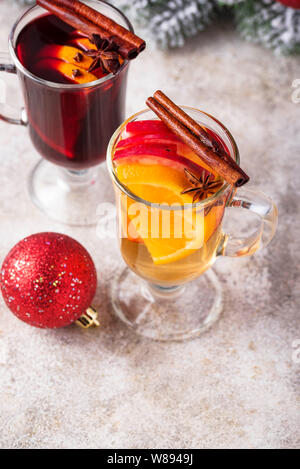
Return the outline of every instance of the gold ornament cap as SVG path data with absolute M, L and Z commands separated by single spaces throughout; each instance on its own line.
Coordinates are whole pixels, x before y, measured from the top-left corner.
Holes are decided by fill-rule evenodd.
M 89 307 L 86 311 L 86 313 L 82 315 L 79 319 L 74 322 L 79 326 L 84 329 L 87 329 L 94 326 L 99 328 L 100 324 L 98 320 L 98 313 L 93 307 Z

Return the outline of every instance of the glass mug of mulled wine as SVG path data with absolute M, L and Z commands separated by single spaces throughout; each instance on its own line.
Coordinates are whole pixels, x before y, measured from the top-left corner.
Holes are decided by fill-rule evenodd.
M 237 190 L 220 178 L 210 183 L 206 172 L 194 181 L 200 159 L 159 121 L 151 110 L 136 113 L 117 129 L 110 142 L 107 155 L 108 169 L 115 188 L 119 238 L 122 257 L 128 266 L 115 279 L 112 285 L 112 306 L 117 316 L 139 334 L 155 340 L 182 340 L 196 337 L 209 328 L 218 318 L 222 310 L 222 287 L 211 267 L 218 256 L 240 257 L 250 255 L 268 244 L 274 236 L 277 224 L 277 209 L 273 202 L 262 193 L 242 188 Z M 239 152 L 233 137 L 223 124 L 208 114 L 196 109 L 182 107 L 186 113 L 201 125 L 226 151 L 239 164 Z M 242 236 L 227 234 L 227 227 L 231 233 L 237 233 L 243 224 Z M 206 192 L 197 191 L 197 187 L 206 187 Z M 230 207 L 241 209 L 230 211 Z
M 99 201 L 104 200 L 111 187 L 104 162 L 108 143 L 111 136 L 124 119 L 128 66 L 129 62 L 125 59 L 115 74 L 106 72 L 100 67 L 95 71 L 90 72 L 86 70 L 94 58 L 83 54 L 96 48 L 87 37 L 39 6 L 32 6 L 14 25 L 9 38 L 9 53 L 0 53 L 0 71 L 17 74 L 21 84 L 26 107 L 20 110 L 1 103 L 0 118 L 9 123 L 27 126 L 34 146 L 42 158 L 31 174 L 29 187 L 31 196 L 36 205 L 51 218 L 68 224 L 83 225 L 96 223 L 96 209 Z M 102 13 L 130 31 L 133 31 L 131 24 L 119 10 L 103 1 L 89 0 L 84 3 Z

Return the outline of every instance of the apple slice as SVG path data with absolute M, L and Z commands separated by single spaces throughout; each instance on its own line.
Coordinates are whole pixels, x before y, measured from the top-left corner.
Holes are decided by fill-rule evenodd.
M 97 80 L 96 76 L 82 68 L 77 65 L 70 64 L 63 61 L 52 58 L 48 58 L 40 61 L 37 64 L 40 70 L 52 70 L 57 72 L 61 74 L 67 78 L 75 84 L 85 84 Z
M 117 150 L 139 145 L 147 144 L 176 145 L 176 153 L 181 156 L 193 162 L 198 166 L 199 162 L 203 169 L 217 177 L 217 173 L 204 162 L 201 159 L 197 154 L 168 128 L 162 121 L 156 120 L 146 120 L 142 121 L 134 121 L 127 124 L 116 147 Z M 228 148 L 223 141 L 213 130 L 203 127 L 212 139 L 214 140 L 229 154 Z
M 125 138 L 130 137 L 137 135 L 148 134 L 167 133 L 173 135 L 175 134 L 160 120 L 143 120 L 141 121 L 136 121 L 130 122 L 126 125 L 125 130 L 122 136 Z
M 115 148 L 120 149 L 127 148 L 133 146 L 145 144 L 149 144 L 156 143 L 162 145 L 166 145 L 182 143 L 180 139 L 175 134 L 171 134 L 166 132 L 162 132 L 158 134 L 139 134 L 131 137 L 120 139 Z
M 213 131 L 207 128 L 205 128 L 206 131 L 212 139 L 213 140 L 215 140 L 223 149 L 229 156 L 230 154 L 229 150 L 228 148 L 224 141 Z
M 136 121 L 130 122 L 126 125 L 125 130 L 122 135 L 122 140 L 127 140 L 132 137 L 137 136 L 141 136 L 143 135 L 149 139 L 155 136 L 159 139 L 163 138 L 164 140 L 168 135 L 172 141 L 175 137 L 178 141 L 182 141 L 161 121 L 157 120 L 145 120 L 141 121 Z M 203 126 L 203 129 L 208 133 L 210 137 L 214 140 L 229 154 L 229 150 L 223 140 L 212 130 Z M 120 146 L 125 146 L 121 144 L 120 142 Z M 125 143 L 131 143 L 130 141 Z
M 152 156 L 166 157 L 170 154 L 176 154 L 176 148 L 177 148 L 175 144 L 167 145 L 160 144 L 156 143 L 150 144 L 142 144 L 133 146 L 126 148 L 116 150 L 114 154 L 113 160 L 118 164 L 119 160 L 123 160 L 123 158 L 133 158 L 136 163 L 136 157 L 141 156 L 149 156 L 154 155 Z M 119 162 L 122 163 L 122 161 Z
M 210 168 L 200 161 L 199 157 L 193 153 L 189 147 L 178 137 L 174 133 L 161 132 L 161 133 L 146 135 L 148 134 L 140 134 L 134 136 L 119 140 L 116 146 L 117 150 L 131 147 L 131 146 L 155 144 L 155 145 L 172 146 L 176 145 L 176 153 L 193 161 L 197 163 L 201 163 L 202 166 L 210 170 Z
M 116 165 L 125 164 L 134 164 L 138 163 L 143 164 L 168 166 L 183 172 L 185 167 L 198 177 L 205 171 L 205 175 L 211 175 L 212 178 L 216 177 L 200 165 L 176 153 L 176 145 L 147 144 L 145 145 L 138 145 L 123 149 L 118 150 L 115 152 L 113 160 Z

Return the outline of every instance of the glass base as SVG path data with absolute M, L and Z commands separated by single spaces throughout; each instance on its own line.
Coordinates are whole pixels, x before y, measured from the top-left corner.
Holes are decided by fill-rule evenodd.
M 169 288 L 163 288 L 149 284 L 134 274 L 129 268 L 125 268 L 119 277 L 116 277 L 112 285 L 112 306 L 118 318 L 140 335 L 158 341 L 181 341 L 196 338 L 212 326 L 218 319 L 222 311 L 222 287 L 215 273 L 210 269 L 195 280 L 181 287 Z
M 97 207 L 104 202 L 114 203 L 114 193 L 105 163 L 87 170 L 77 171 L 71 171 L 55 165 L 43 159 L 35 167 L 30 175 L 29 184 L 29 193 L 35 205 L 50 218 L 56 221 L 69 225 L 83 226 L 90 225 L 96 225 L 97 221 Z

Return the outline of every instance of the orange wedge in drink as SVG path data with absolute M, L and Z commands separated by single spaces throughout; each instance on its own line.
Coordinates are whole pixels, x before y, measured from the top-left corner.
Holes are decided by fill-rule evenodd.
M 46 68 L 55 70 L 63 75 L 70 80 L 74 82 L 74 84 L 85 84 L 97 80 L 97 76 L 89 72 L 89 70 L 93 62 L 92 58 L 85 55 L 83 52 L 76 48 L 71 46 L 63 46 L 54 44 L 45 46 L 41 51 L 41 59 L 38 63 L 38 65 L 41 69 Z
M 85 70 L 88 71 L 93 61 L 94 60 L 83 53 L 83 52 L 76 48 L 71 46 L 62 45 L 58 45 L 52 44 L 54 45 L 48 45 L 44 47 L 41 51 L 41 57 L 46 58 L 51 58 L 63 61 Z
M 38 65 L 40 69 L 49 69 L 55 70 L 63 75 L 75 84 L 86 84 L 95 80 L 98 78 L 93 74 L 89 72 L 77 64 L 76 65 L 68 63 L 62 60 L 52 59 L 53 58 L 43 59 L 43 60 L 39 61 Z
M 124 163 L 117 166 L 115 170 L 118 179 L 135 195 L 144 201 L 136 201 L 123 194 L 121 201 L 121 208 L 123 217 L 123 230 L 127 231 L 130 240 L 130 231 L 138 234 L 138 241 L 142 240 L 147 248 L 155 264 L 164 264 L 174 262 L 184 258 L 201 248 L 214 232 L 220 221 L 220 215 L 223 211 L 223 207 L 213 207 L 206 216 L 203 207 L 191 206 L 192 200 L 192 195 L 181 193 L 186 186 L 186 179 L 184 172 L 166 165 L 154 164 Z M 183 206 L 188 203 L 188 208 Z M 165 204 L 158 206 L 154 204 Z

